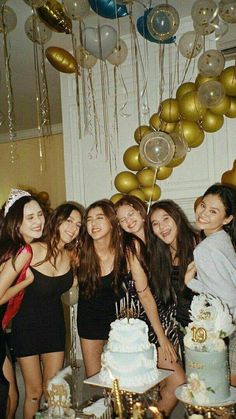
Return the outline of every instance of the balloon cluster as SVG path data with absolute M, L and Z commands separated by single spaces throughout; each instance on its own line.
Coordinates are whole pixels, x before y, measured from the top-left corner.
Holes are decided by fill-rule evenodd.
M 168 98 L 161 102 L 158 112 L 152 115 L 148 125 L 141 125 L 135 130 L 134 139 L 138 145 L 129 147 L 124 153 L 123 160 L 127 169 L 138 172 L 123 171 L 115 177 L 115 186 L 119 193 L 112 196 L 111 201 L 116 202 L 126 193 L 137 196 L 144 201 L 155 200 L 159 199 L 161 192 L 160 187 L 154 182 L 170 177 L 174 167 L 179 165 L 184 161 L 188 148 L 194 148 L 201 145 L 205 136 L 205 132 L 209 133 L 218 131 L 223 125 L 225 116 L 232 118 L 236 118 L 236 66 L 231 66 L 224 69 L 224 58 L 218 50 L 211 50 L 203 53 L 199 60 L 199 73 L 194 82 L 185 82 L 178 87 L 175 98 Z

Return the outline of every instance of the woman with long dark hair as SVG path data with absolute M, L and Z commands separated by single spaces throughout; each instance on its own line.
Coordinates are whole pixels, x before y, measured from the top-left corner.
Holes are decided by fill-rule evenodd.
M 16 357 L 21 369 L 25 386 L 24 419 L 32 419 L 39 407 L 42 392 L 47 400 L 47 382 L 63 367 L 65 344 L 65 326 L 61 295 L 76 283 L 73 266 L 73 262 L 76 255 L 83 210 L 81 206 L 69 202 L 59 206 L 52 212 L 47 220 L 42 240 L 32 244 L 33 257 L 30 269 L 34 277 L 34 281 L 27 289 L 19 311 L 12 321 L 12 341 Z
M 128 273 L 125 279 L 130 296 L 136 307 L 140 319 L 146 322 L 149 328 L 149 340 L 156 345 L 158 352 L 158 367 L 174 370 L 173 374 L 162 382 L 160 386 L 161 401 L 159 403 L 159 409 L 169 415 L 177 402 L 175 391 L 176 387 L 185 381 L 185 376 L 181 367 L 178 363 L 178 357 L 176 353 L 178 340 L 177 331 L 174 323 L 175 303 L 171 289 L 163 282 L 164 293 L 166 298 L 162 300 L 162 293 L 157 293 L 159 277 L 155 277 L 151 268 L 155 258 L 149 238 L 150 234 L 146 206 L 142 201 L 135 197 L 131 196 L 125 196 L 116 203 L 115 207 L 119 223 L 123 231 L 123 244 L 128 266 Z
M 8 199 L 1 211 L 0 220 L 0 401 L 0 417 L 5 418 L 8 397 L 7 419 L 15 418 L 15 411 L 17 407 L 17 401 L 18 397 L 14 372 L 12 365 L 6 354 L 6 346 L 4 330 L 9 322 L 16 313 L 24 296 L 24 290 L 33 282 L 33 276 L 28 268 L 32 257 L 31 242 L 40 238 L 42 234 L 45 220 L 42 209 L 36 199 L 27 192 L 19 189 L 12 189 Z M 10 382 L 9 395 L 8 388 Z
M 80 292 L 78 306 L 78 329 L 85 368 L 86 376 L 89 377 L 99 372 L 101 367 L 101 356 L 105 342 L 107 341 L 111 322 L 116 319 L 115 303 L 119 304 L 119 300 L 124 295 L 121 284 L 122 278 L 125 267 L 124 260 L 122 256 L 122 250 L 118 224 L 113 204 L 107 200 L 101 200 L 95 202 L 88 207 L 85 213 L 84 219 L 84 223 L 81 234 L 81 242 L 80 265 L 78 270 L 79 288 Z
M 152 270 L 154 277 L 159 278 L 157 284 L 158 288 L 156 292 L 164 300 L 169 297 L 165 290 L 173 288 L 176 304 L 176 317 L 179 327 L 179 338 L 182 355 L 182 361 L 184 365 L 183 329 L 187 326 L 190 321 L 189 311 L 194 293 L 185 286 L 184 280 L 188 265 L 193 259 L 193 252 L 195 247 L 199 241 L 199 234 L 190 223 L 180 206 L 172 200 L 160 200 L 152 205 L 149 215 L 152 231 L 151 238 L 155 255 L 152 260 Z M 168 284 L 167 288 L 163 284 Z

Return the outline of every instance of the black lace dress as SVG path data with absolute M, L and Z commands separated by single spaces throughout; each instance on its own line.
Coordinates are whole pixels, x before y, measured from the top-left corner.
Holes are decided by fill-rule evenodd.
M 178 336 L 177 329 L 175 325 L 176 305 L 172 304 L 166 307 L 161 300 L 154 295 L 154 298 L 156 302 L 160 321 L 164 330 L 165 334 L 170 341 L 174 345 L 178 345 Z M 134 304 L 136 312 L 139 312 L 139 319 L 143 320 L 148 325 L 149 331 L 149 341 L 155 344 L 157 348 L 160 346 L 156 335 L 152 327 L 144 309 L 141 304 L 139 298 L 138 294 L 135 287 L 135 282 L 132 277 L 131 273 L 129 273 L 124 277 L 124 282 L 129 294 L 131 300 L 131 304 Z

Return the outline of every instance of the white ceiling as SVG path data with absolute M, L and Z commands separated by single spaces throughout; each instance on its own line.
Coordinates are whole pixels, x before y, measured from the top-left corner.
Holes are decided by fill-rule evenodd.
M 7 35 L 10 42 L 9 54 L 10 52 L 10 63 L 14 101 L 15 121 L 15 126 L 17 131 L 32 129 L 37 128 L 37 116 L 36 99 L 35 76 L 33 54 L 33 44 L 27 37 L 24 30 L 24 25 L 27 17 L 31 15 L 31 8 L 22 0 L 7 0 L 6 5 L 12 8 L 15 12 L 17 16 L 17 25 L 15 29 Z M 46 59 L 46 65 L 52 125 L 61 123 L 62 118 L 61 113 L 60 86 L 59 79 L 59 72 L 50 65 Z M 0 128 L 0 136 L 9 133 L 7 117 L 8 110 L 3 51 L 3 36 L 0 32 L 0 111 L 5 115 L 5 122 Z M 53 32 L 52 39 L 44 47 L 55 46 L 64 48 L 68 50 L 72 50 L 71 36 L 64 33 L 59 33 Z M 170 0 L 169 3 L 177 9 L 181 18 L 190 15 L 192 5 L 195 0 Z M 97 24 L 97 15 L 93 13 L 84 20 L 86 25 Z M 121 27 L 121 33 L 127 33 L 128 21 L 128 17 L 124 17 L 120 19 Z M 143 15 L 143 8 L 134 2 L 134 9 L 137 16 Z M 152 2 L 152 5 L 163 4 L 166 0 L 157 0 Z M 105 22 L 113 25 L 113 20 L 109 19 L 101 19 Z M 73 28 L 76 35 L 77 22 L 73 22 Z

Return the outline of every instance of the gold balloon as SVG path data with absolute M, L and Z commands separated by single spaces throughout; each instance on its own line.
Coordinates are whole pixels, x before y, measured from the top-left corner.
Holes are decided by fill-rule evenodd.
M 36 9 L 37 13 L 40 18 L 45 24 L 47 26 L 52 30 L 58 32 L 64 32 L 68 34 L 72 33 L 72 22 L 70 18 L 66 15 L 62 6 L 57 0 L 47 0 L 45 4 L 42 6 Z
M 160 198 L 161 194 L 161 190 L 159 186 L 155 184 L 156 185 L 151 186 L 147 186 L 142 188 L 143 194 L 144 192 L 145 200 L 148 201 L 156 201 Z
M 49 199 L 49 195 L 46 191 L 42 191 L 37 194 L 37 199 L 38 197 L 39 201 L 46 203 Z
M 202 120 L 202 127 L 204 131 L 209 132 L 215 132 L 219 130 L 223 125 L 224 121 L 224 117 L 221 115 L 217 115 L 213 113 L 209 110 L 207 110 Z
M 219 77 L 219 80 L 223 85 L 225 89 L 226 94 L 227 94 L 230 96 L 236 96 L 236 66 L 230 66 L 223 70 Z
M 150 132 L 153 132 L 152 128 L 150 126 L 144 125 L 139 126 L 135 131 L 134 134 L 134 138 L 136 142 L 137 143 L 139 144 L 144 136 L 146 134 Z
M 229 96 L 225 96 L 218 105 L 214 106 L 211 106 L 210 111 L 218 115 L 220 115 L 224 114 L 228 112 L 230 108 L 230 102 L 231 104 L 230 98 Z
M 171 133 L 174 131 L 176 124 L 176 122 L 166 122 L 160 119 L 160 117 L 158 113 L 154 113 L 150 119 L 149 123 L 153 129 L 159 131 L 163 131 L 167 133 Z
M 232 169 L 223 173 L 221 180 L 222 183 L 231 185 L 236 186 L 236 160 L 234 160 L 233 167 Z
M 155 180 L 155 172 L 150 168 L 144 168 L 143 170 L 139 171 L 136 175 L 137 178 L 140 185 L 145 186 L 151 186 L 154 184 Z
M 175 99 L 170 98 L 165 100 L 160 104 L 160 119 L 166 122 L 177 122 L 179 118 L 179 112 L 178 101 Z
M 196 88 L 198 89 L 200 85 L 204 84 L 205 82 L 215 80 L 213 81 L 218 81 L 218 77 L 214 77 L 206 76 L 202 74 L 198 74 L 198 75 L 195 81 Z
M 48 60 L 54 68 L 55 68 L 59 71 L 66 73 L 73 73 L 76 71 L 77 65 L 76 59 L 67 51 L 62 48 L 56 47 L 48 47 L 45 53 Z
M 139 184 L 136 175 L 132 173 L 127 171 L 122 171 L 124 172 L 120 172 L 115 178 L 115 181 L 114 181 L 116 189 L 120 192 L 123 193 L 129 193 L 130 191 L 139 187 Z
M 231 97 L 230 100 L 230 106 L 229 110 L 225 113 L 226 116 L 230 118 L 236 118 L 236 97 Z
M 171 167 L 165 166 L 163 166 L 159 168 L 156 176 L 156 179 L 161 180 L 167 179 L 171 174 L 172 174 L 173 170 Z
M 139 146 L 135 146 L 132 146 L 127 149 L 124 154 L 123 159 L 125 165 L 129 170 L 138 171 L 142 169 L 145 165 L 142 165 L 139 159 Z
M 176 92 L 176 99 L 179 101 L 185 93 L 187 93 L 191 91 L 196 91 L 196 87 L 195 83 L 191 82 L 187 82 L 182 84 L 178 87 L 178 88 Z
M 204 132 L 201 128 L 196 122 L 184 120 L 181 120 L 177 125 L 175 131 L 183 135 L 184 138 L 188 144 L 189 147 L 192 147 L 193 144 L 197 144 L 199 145 L 203 142 L 204 138 Z
M 134 196 L 142 200 L 143 201 L 145 201 L 145 197 L 144 193 L 141 189 L 137 188 L 135 189 L 131 191 L 130 191 L 128 195 Z
M 112 195 L 110 199 L 114 205 L 115 203 L 116 205 L 116 201 L 117 202 L 122 198 L 123 198 L 124 195 L 120 193 L 115 193 L 117 194 Z
M 182 118 L 187 120 L 196 122 L 201 119 L 204 115 L 206 111 L 206 109 L 200 102 L 197 95 L 197 91 L 191 91 L 186 93 L 182 96 L 180 101 L 179 102 L 179 108 Z
M 177 167 L 178 166 L 185 160 L 186 156 L 186 155 L 180 158 L 173 158 L 167 166 L 169 168 Z

